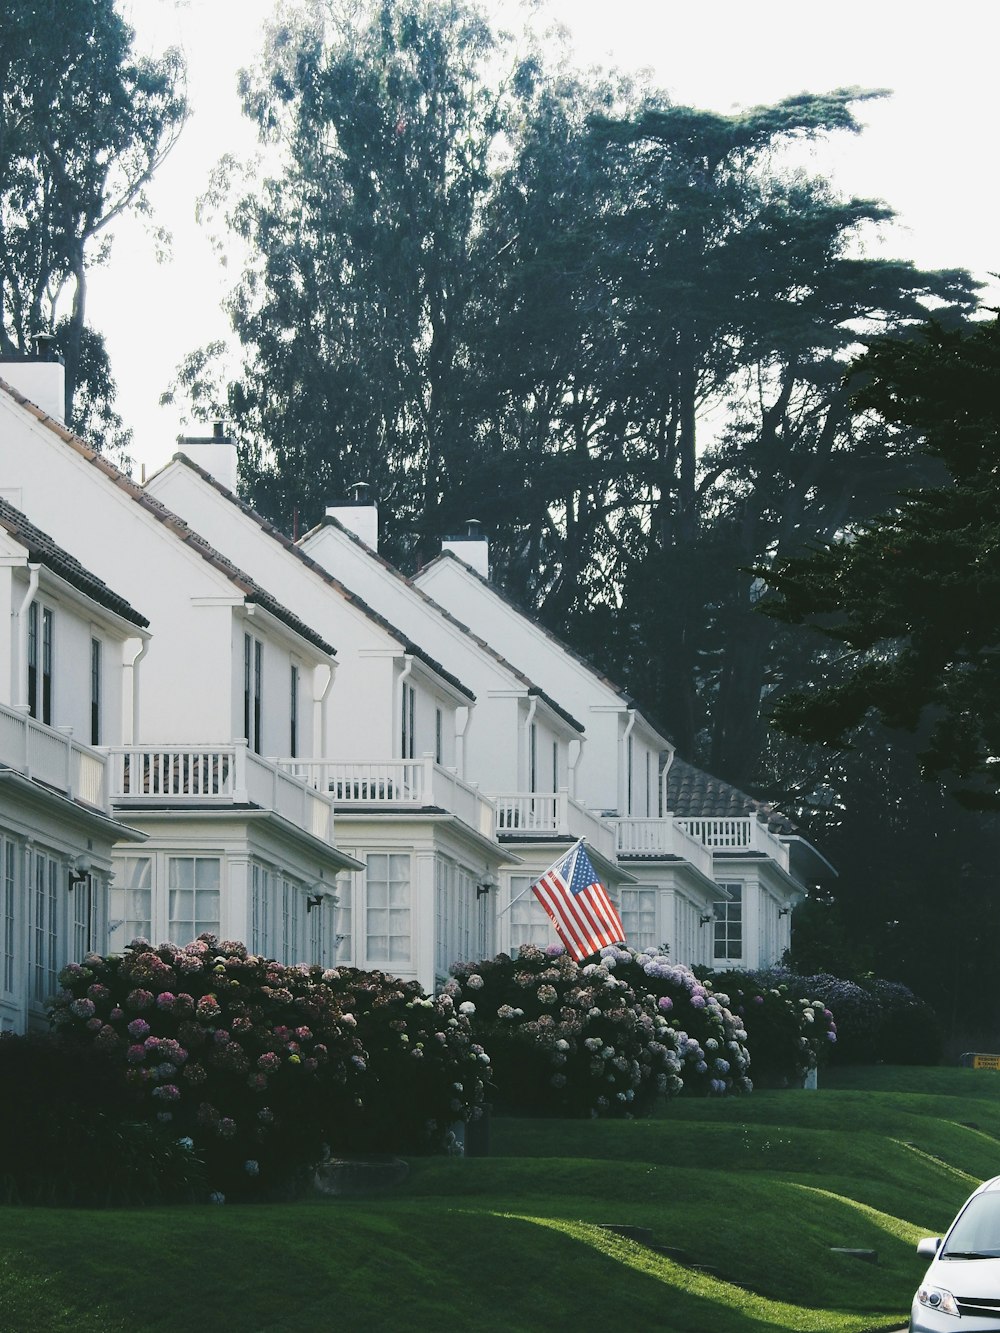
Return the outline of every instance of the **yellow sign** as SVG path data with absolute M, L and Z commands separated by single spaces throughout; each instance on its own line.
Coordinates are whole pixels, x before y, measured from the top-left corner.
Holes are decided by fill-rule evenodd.
M 994 1054 L 974 1053 L 972 1060 L 972 1067 L 975 1068 L 1000 1070 L 1000 1055 Z

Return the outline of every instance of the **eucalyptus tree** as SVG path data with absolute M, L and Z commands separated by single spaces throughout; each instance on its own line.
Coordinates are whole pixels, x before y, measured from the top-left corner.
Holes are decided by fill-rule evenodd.
M 273 174 L 226 201 L 228 223 L 246 243 L 249 259 L 228 306 L 243 358 L 239 374 L 226 390 L 226 405 L 243 438 L 245 476 L 256 503 L 290 527 L 294 512 L 305 522 L 356 479 L 371 483 L 383 504 L 389 550 L 405 561 L 422 534 L 438 534 L 455 520 L 451 504 L 468 464 L 469 345 L 474 295 L 488 279 L 478 232 L 495 160 L 516 128 L 515 114 L 531 63 L 515 61 L 479 10 L 458 0 L 381 0 L 368 6 L 314 5 L 270 29 L 263 59 L 243 80 L 244 106 L 277 164 Z M 187 366 L 188 379 L 202 370 L 198 360 Z
M 108 260 L 112 225 L 125 211 L 147 208 L 145 189 L 182 128 L 186 110 L 182 61 L 172 50 L 157 61 L 134 55 L 132 31 L 116 11 L 114 0 L 7 0 L 0 15 L 0 351 L 7 356 L 27 353 L 36 333 L 54 333 L 66 366 L 66 419 L 92 432 L 97 444 L 105 430 L 121 427 L 113 409 L 114 385 L 102 336 L 86 324 L 88 268 Z

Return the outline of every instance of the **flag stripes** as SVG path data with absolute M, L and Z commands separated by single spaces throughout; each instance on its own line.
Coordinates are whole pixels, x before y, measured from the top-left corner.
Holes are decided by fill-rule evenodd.
M 561 941 L 575 961 L 581 961 L 609 945 L 624 942 L 625 936 L 620 917 L 592 866 L 582 844 L 578 844 L 562 861 L 554 863 L 532 886 L 532 890 L 552 922 Z

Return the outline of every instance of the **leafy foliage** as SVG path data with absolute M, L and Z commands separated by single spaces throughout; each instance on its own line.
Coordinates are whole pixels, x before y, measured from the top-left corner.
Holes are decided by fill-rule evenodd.
M 159 1125 L 147 1121 L 134 1090 L 123 1081 L 114 1065 L 98 1049 L 48 1036 L 25 1036 L 0 1035 L 0 1080 L 5 1091 L 0 1103 L 0 1199 L 8 1203 L 95 1207 L 145 1205 L 174 1200 L 190 1200 L 205 1191 L 200 1162 Z
M 243 945 L 206 936 L 183 948 L 136 941 L 121 955 L 91 955 L 59 974 L 63 990 L 52 1006 L 56 1031 L 104 1054 L 138 1098 L 137 1118 L 163 1128 L 204 1163 L 205 1177 L 212 1189 L 233 1197 L 274 1196 L 290 1188 L 331 1150 L 417 1151 L 443 1147 L 450 1122 L 470 1117 L 482 1098 L 481 1054 L 472 1048 L 465 1019 L 453 1013 L 450 999 L 428 1000 L 417 985 L 376 974 L 286 966 L 248 953 Z
M 789 623 L 813 625 L 843 648 L 816 689 L 789 691 L 774 710 L 776 724 L 804 738 L 844 745 L 871 713 L 887 727 L 916 733 L 922 746 L 918 759 L 923 776 L 946 779 L 964 804 L 980 808 L 1000 804 L 1000 677 L 996 651 L 1000 638 L 1000 521 L 998 517 L 997 459 L 1000 449 L 1000 325 L 991 321 L 952 330 L 932 323 L 919 338 L 878 342 L 861 360 L 856 371 L 866 379 L 856 398 L 859 407 L 875 410 L 897 430 L 918 430 L 928 454 L 946 467 L 950 482 L 904 492 L 896 508 L 810 555 L 779 561 L 767 576 L 781 598 L 767 610 Z
M 28 354 L 35 333 L 54 333 L 66 367 L 66 420 L 85 431 L 99 448 L 108 442 L 108 432 L 123 446 L 128 436 L 112 407 L 114 388 L 103 338 L 86 324 L 87 268 L 108 258 L 112 223 L 126 210 L 146 209 L 144 189 L 178 135 L 186 113 L 181 56 L 170 50 L 158 61 L 133 56 L 132 33 L 110 0 L 7 0 L 0 23 L 0 353 L 7 357 Z

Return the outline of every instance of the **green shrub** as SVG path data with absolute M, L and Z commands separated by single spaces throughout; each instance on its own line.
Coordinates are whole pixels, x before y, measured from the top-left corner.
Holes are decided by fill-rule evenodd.
M 469 1118 L 482 1096 L 481 1063 L 463 1019 L 448 1004 L 425 1000 L 418 986 L 374 973 L 285 966 L 208 935 L 183 948 L 135 941 L 119 956 L 91 955 L 61 972 L 62 993 L 53 1006 L 51 1019 L 59 1032 L 104 1054 L 137 1097 L 142 1120 L 165 1128 L 201 1159 L 213 1194 L 239 1198 L 280 1196 L 295 1186 L 328 1152 L 365 1148 L 387 1152 L 444 1146 L 449 1120 Z
M 731 1006 L 744 1024 L 750 1057 L 750 1074 L 756 1086 L 797 1086 L 810 1071 L 826 1061 L 837 1039 L 837 1026 L 832 1012 L 822 1000 L 799 995 L 781 978 L 770 972 L 744 972 L 731 970 L 708 974 L 717 988 L 728 995 Z
M 681 1075 L 684 1093 L 688 1095 L 728 1094 L 750 1091 L 752 1086 L 747 1072 L 751 1055 L 746 1048 L 747 1033 L 741 1019 L 730 1011 L 728 994 L 716 993 L 710 980 L 700 978 L 691 968 L 671 961 L 668 955 L 655 948 L 638 951 L 613 946 L 602 951 L 602 964 L 641 995 L 651 996 L 673 1030 L 682 1062 Z
M 494 1084 L 492 1095 L 499 1109 L 525 1114 L 565 1116 L 635 1114 L 648 1110 L 657 1095 L 679 1093 L 681 1061 L 675 1034 L 650 994 L 638 995 L 603 962 L 579 966 L 559 947 L 522 946 L 516 960 L 505 954 L 475 963 L 456 964 L 446 990 L 491 1058 Z
M 3 1035 L 0 1046 L 0 1201 L 11 1203 L 69 1206 L 123 1206 L 190 1199 L 203 1191 L 203 1173 L 197 1155 L 176 1144 L 176 1135 L 145 1119 L 137 1092 L 124 1082 L 112 1061 L 91 1047 L 49 1036 Z

